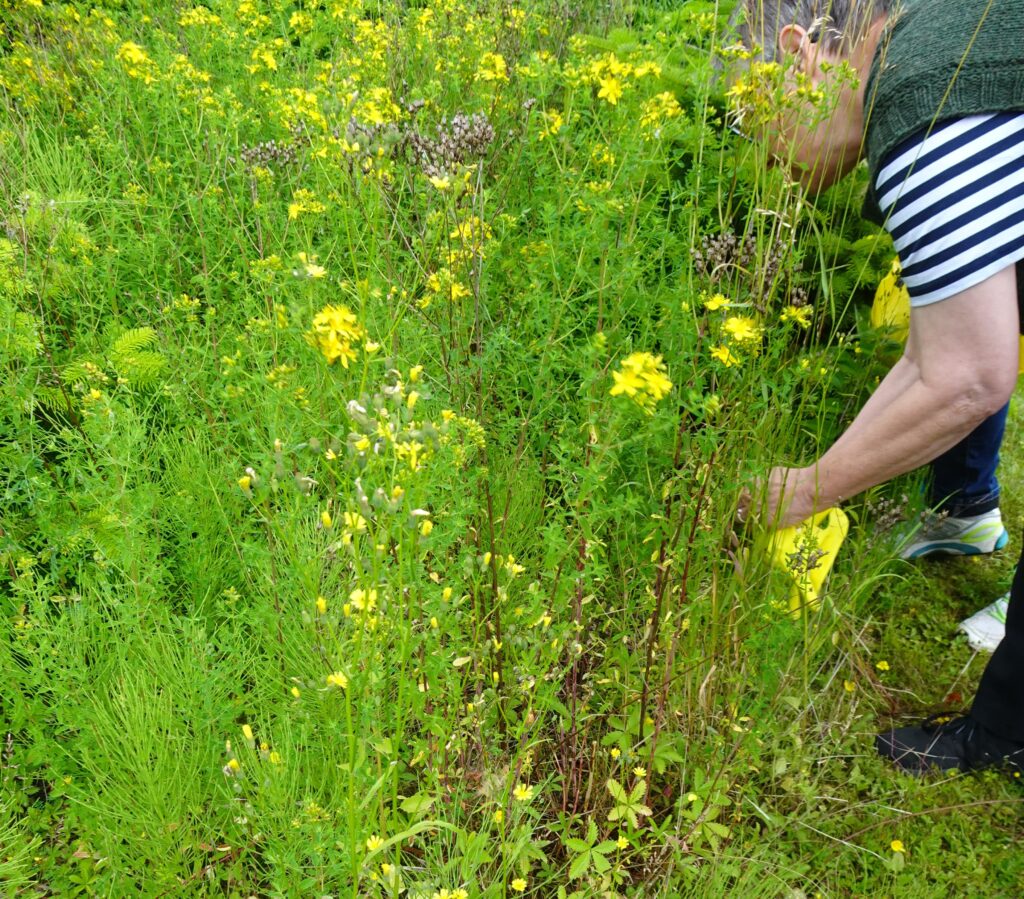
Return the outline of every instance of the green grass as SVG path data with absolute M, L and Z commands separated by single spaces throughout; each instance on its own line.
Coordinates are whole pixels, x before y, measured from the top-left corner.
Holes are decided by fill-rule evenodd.
M 808 462 L 842 430 L 893 357 L 894 345 L 864 326 L 865 306 L 892 250 L 857 215 L 862 175 L 808 205 L 753 145 L 725 131 L 711 57 L 730 4 L 600 4 L 577 12 L 546 2 L 223 2 L 196 11 L 177 4 L 4 4 L 0 28 L 0 719 L 0 879 L 11 896 L 718 896 L 1019 896 L 1020 783 L 1006 775 L 903 778 L 873 755 L 874 732 L 972 691 L 983 664 L 954 633 L 956 622 L 1003 591 L 1021 532 L 1022 458 L 1009 440 L 1001 474 L 1012 549 L 997 558 L 911 565 L 895 561 L 867 504 L 848 504 L 854 523 L 819 609 L 797 621 L 787 615 L 788 576 L 771 570 L 733 520 L 740 490 L 780 461 Z M 871 496 L 914 494 L 912 478 Z M 809 299 L 806 328 L 787 308 Z

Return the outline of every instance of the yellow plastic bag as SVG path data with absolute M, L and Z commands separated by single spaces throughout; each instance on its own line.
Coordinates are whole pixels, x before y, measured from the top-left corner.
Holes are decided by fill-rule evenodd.
M 894 339 L 903 343 L 906 339 L 909 331 L 910 315 L 910 302 L 909 295 L 901 276 L 901 266 L 898 258 L 893 258 L 889 272 L 878 284 L 870 313 L 870 324 L 877 329 L 889 329 Z
M 901 267 L 898 257 L 893 259 L 890 270 L 878 285 L 870 312 L 870 324 L 877 329 L 888 329 L 895 340 L 905 342 L 909 333 L 910 313 L 910 301 L 909 294 L 901 276 Z M 1024 335 L 1020 340 L 1019 373 L 1024 375 Z
M 770 538 L 768 549 L 771 564 L 793 579 L 788 607 L 793 617 L 798 617 L 803 609 L 816 609 L 820 603 L 820 595 L 826 579 L 832 568 L 839 550 L 849 530 L 849 519 L 840 508 L 832 508 L 816 514 L 799 525 L 778 530 Z

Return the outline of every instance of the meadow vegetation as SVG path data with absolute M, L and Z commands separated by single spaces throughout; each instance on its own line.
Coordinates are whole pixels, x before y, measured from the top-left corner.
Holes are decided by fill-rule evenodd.
M 0 0 L 0 879 L 9 895 L 458 897 L 1020 895 L 1020 785 L 1004 774 L 910 780 L 875 759 L 870 735 L 894 716 L 963 703 L 984 663 L 951 636 L 956 620 L 996 595 L 1010 559 L 915 568 L 893 561 L 892 527 L 918 494 L 912 479 L 847 504 L 854 525 L 819 606 L 789 614 L 789 576 L 765 563 L 757 534 L 733 520 L 740 490 L 778 461 L 807 462 L 842 429 L 900 349 L 866 324 L 865 308 L 892 248 L 858 216 L 863 183 L 856 175 L 812 204 L 755 145 L 732 132 L 788 102 L 775 68 L 753 64 L 732 88 L 721 80 L 721 60 L 745 62 L 725 32 L 731 4 L 696 0 L 210 0 L 209 4 Z

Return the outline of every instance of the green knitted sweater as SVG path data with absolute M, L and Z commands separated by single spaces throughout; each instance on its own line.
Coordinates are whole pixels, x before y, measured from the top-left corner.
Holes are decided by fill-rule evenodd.
M 865 215 L 879 222 L 881 218 L 873 192 L 874 179 L 887 154 L 908 138 L 937 122 L 983 113 L 1024 110 L 1024 0 L 905 0 L 893 13 L 874 56 L 865 91 L 865 145 L 872 186 L 865 205 Z

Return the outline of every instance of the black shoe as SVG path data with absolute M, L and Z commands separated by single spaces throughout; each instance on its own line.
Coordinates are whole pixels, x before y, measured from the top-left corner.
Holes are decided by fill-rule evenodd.
M 934 767 L 944 770 L 970 771 L 991 767 L 1010 766 L 1024 771 L 1024 742 L 1012 741 L 997 736 L 969 716 L 953 716 L 949 714 L 932 716 L 920 725 L 894 729 L 876 736 L 876 748 L 880 755 L 891 760 L 903 771 L 911 773 L 922 773 Z

